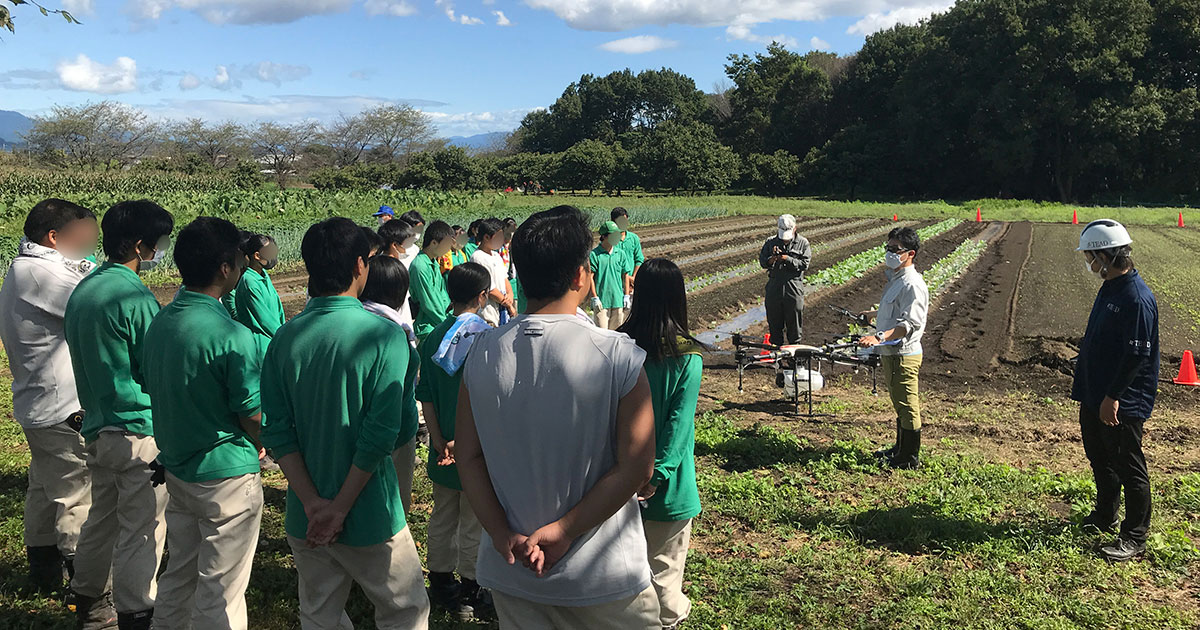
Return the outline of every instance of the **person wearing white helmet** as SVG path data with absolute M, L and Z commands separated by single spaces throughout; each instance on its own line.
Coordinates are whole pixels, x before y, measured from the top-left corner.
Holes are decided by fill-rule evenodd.
M 808 240 L 796 233 L 796 220 L 792 215 L 786 214 L 779 217 L 777 223 L 778 235 L 766 241 L 760 253 L 759 261 L 762 268 L 768 271 L 768 280 L 765 290 L 765 307 L 771 343 L 777 345 L 798 344 L 802 336 L 803 286 L 803 277 L 811 262 L 811 251 Z
M 1150 417 L 1156 398 L 1159 364 L 1158 311 L 1155 296 L 1141 278 L 1132 262 L 1132 238 L 1122 224 L 1107 219 L 1090 222 L 1081 233 L 1079 247 L 1087 271 L 1102 281 L 1081 343 L 1071 398 L 1080 403 L 1080 423 L 1085 452 L 1093 471 L 1097 492 L 1095 508 L 1081 524 L 1110 534 L 1119 529 L 1117 541 L 1100 551 L 1110 561 L 1127 561 L 1144 553 L 1151 515 L 1151 499 L 1147 465 L 1141 446 L 1145 421 Z M 1125 520 L 1117 522 L 1123 488 L 1125 499 Z

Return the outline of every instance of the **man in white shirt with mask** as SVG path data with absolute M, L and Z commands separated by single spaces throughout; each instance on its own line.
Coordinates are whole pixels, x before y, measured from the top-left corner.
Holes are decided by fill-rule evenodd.
M 91 504 L 90 482 L 83 439 L 80 434 L 83 416 L 63 327 L 63 316 L 68 299 L 77 284 L 97 266 L 86 258 L 94 255 L 99 231 L 95 215 L 90 210 L 64 200 L 48 199 L 36 204 L 27 217 L 18 257 L 12 262 L 0 291 L 0 336 L 11 367 L 14 417 L 22 425 L 31 453 L 24 518 L 24 532 L 31 582 L 44 593 L 62 589 L 66 572 L 72 572 L 76 541 Z
M 893 447 L 875 452 L 893 468 L 910 469 L 918 467 L 921 436 L 921 423 L 918 379 L 922 358 L 921 338 L 926 327 L 929 295 L 925 281 L 914 265 L 921 245 L 919 236 L 915 230 L 906 227 L 893 229 L 889 234 L 885 256 L 887 282 L 877 311 L 863 312 L 865 316 L 876 316 L 876 333 L 860 339 L 860 345 L 865 348 L 876 347 L 892 403 L 897 415 L 897 442 Z

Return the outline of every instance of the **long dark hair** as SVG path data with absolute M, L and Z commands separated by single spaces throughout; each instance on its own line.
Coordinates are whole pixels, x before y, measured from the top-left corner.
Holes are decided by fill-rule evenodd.
M 679 358 L 680 351 L 677 339 L 681 337 L 702 347 L 706 347 L 692 337 L 687 327 L 688 317 L 684 277 L 678 266 L 669 259 L 655 258 L 645 262 L 636 276 L 634 298 L 629 319 L 618 330 L 630 336 L 647 354 L 647 360 L 660 361 L 666 358 Z

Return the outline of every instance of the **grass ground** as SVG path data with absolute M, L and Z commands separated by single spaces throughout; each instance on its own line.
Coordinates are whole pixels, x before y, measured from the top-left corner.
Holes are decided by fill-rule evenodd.
M 888 412 L 885 399 L 874 397 L 861 382 L 837 380 L 819 407 L 837 418 L 820 423 L 784 419 L 754 407 L 764 388 L 752 383 L 743 399 L 719 397 L 730 388 L 728 371 L 707 373 L 702 415 L 697 421 L 697 450 L 700 488 L 705 510 L 696 523 L 685 586 L 696 607 L 688 627 L 722 629 L 817 627 L 842 628 L 1195 628 L 1200 622 L 1200 600 L 1197 596 L 1198 553 L 1192 539 L 1200 534 L 1200 476 L 1190 456 L 1150 437 L 1152 454 L 1193 463 L 1166 471 L 1154 469 L 1155 531 L 1146 561 L 1111 566 L 1094 555 L 1107 538 L 1078 531 L 1071 523 L 1088 510 L 1094 490 L 1077 442 L 1055 440 L 1053 427 L 1071 434 L 1074 409 L 1069 403 L 1019 394 L 927 395 L 927 416 L 945 424 L 928 440 L 924 465 L 919 471 L 889 472 L 870 457 Z M 21 520 L 27 450 L 6 395 L 0 399 L 0 564 L 0 628 L 68 628 L 71 620 L 58 601 L 26 595 Z M 295 575 L 282 530 L 283 482 L 277 474 L 267 476 L 267 505 L 249 597 L 252 628 L 297 628 Z M 418 472 L 411 527 L 420 546 L 431 504 L 428 481 Z M 1040 429 L 1052 448 L 1044 449 L 1031 440 L 1003 439 L 1005 449 L 979 437 L 997 430 L 1004 436 L 1020 422 Z M 1194 431 L 1199 419 L 1191 412 L 1168 411 L 1162 422 L 1175 431 Z M 370 605 L 355 591 L 347 610 L 360 627 L 370 627 Z M 453 623 L 439 615 L 434 628 L 480 627 Z M 3 370 L 0 385 L 6 392 L 10 382 Z

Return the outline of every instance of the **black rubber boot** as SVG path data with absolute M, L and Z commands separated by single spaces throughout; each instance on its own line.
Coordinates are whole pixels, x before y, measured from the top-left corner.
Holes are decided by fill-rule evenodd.
M 491 594 L 488 590 L 482 587 L 474 580 L 463 578 L 462 583 L 464 601 L 470 605 L 474 611 L 475 618 L 481 620 L 494 620 L 497 618 L 495 609 Z
M 875 451 L 873 454 L 876 458 L 888 461 L 895 455 L 900 441 L 901 431 L 900 421 L 898 417 L 895 423 L 896 433 L 895 442 L 889 447 Z
M 76 593 L 71 593 L 75 604 L 76 622 L 76 630 L 110 630 L 118 627 L 118 617 L 111 598 L 111 593 L 106 593 L 98 597 L 89 597 Z
M 430 585 L 429 592 L 429 598 L 432 605 L 445 610 L 462 622 L 474 619 L 474 609 L 464 597 L 464 590 L 452 573 L 445 573 L 429 572 Z
M 56 545 L 44 546 L 26 547 L 29 567 L 29 579 L 37 591 L 44 593 L 50 593 L 60 591 L 64 586 L 65 575 L 64 560 Z
M 152 628 L 153 614 L 153 609 L 146 610 L 129 613 L 118 613 L 117 618 L 119 630 L 149 630 Z
M 902 429 L 897 450 L 888 463 L 891 468 L 907 470 L 914 469 L 919 466 L 919 455 L 921 439 L 921 431 Z

